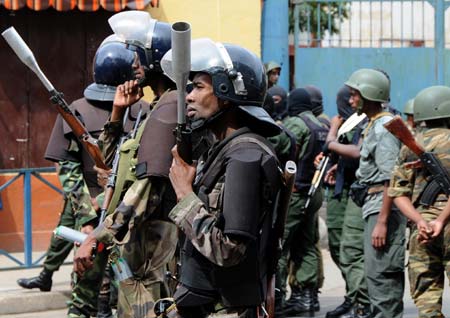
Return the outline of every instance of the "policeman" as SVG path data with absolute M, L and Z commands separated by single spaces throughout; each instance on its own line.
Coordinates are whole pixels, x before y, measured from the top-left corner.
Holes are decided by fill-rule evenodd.
M 95 170 L 93 170 L 94 162 L 72 133 L 70 128 L 58 114 L 45 155 L 46 159 L 57 162 L 59 166 L 58 173 L 66 198 L 65 206 L 58 225 L 62 225 L 89 233 L 97 223 L 98 204 L 94 198 L 103 190 L 97 183 Z M 98 137 L 103 126 L 110 114 L 116 86 L 124 81 L 134 78 L 132 66 L 135 56 L 122 44 L 115 42 L 100 45 L 94 58 L 93 68 L 95 82 L 88 86 L 83 93 L 85 97 L 75 101 L 69 106 L 80 119 L 94 138 Z M 95 263 L 95 268 L 87 273 L 83 278 L 75 278 L 72 290 L 72 296 L 68 317 L 88 317 L 92 316 L 109 317 L 111 313 L 107 291 L 101 298 L 97 314 L 97 302 L 104 269 L 106 264 L 106 251 L 99 253 Z M 51 275 L 63 263 L 73 244 L 53 237 L 44 264 L 44 268 L 39 277 L 30 279 L 19 279 L 18 284 L 25 288 L 39 288 L 43 290 L 51 290 Z M 102 288 L 108 291 L 109 284 L 105 284 Z
M 283 121 L 283 125 L 295 135 L 295 144 L 299 147 L 297 159 L 297 175 L 286 221 L 282 256 L 279 263 L 278 283 L 284 294 L 289 258 L 293 264 L 294 272 L 290 280 L 292 292 L 291 298 L 286 304 L 285 315 L 307 314 L 312 315 L 319 310 L 319 304 L 316 295 L 319 286 L 320 252 L 317 245 L 319 239 L 318 230 L 318 211 L 322 203 L 322 192 L 318 191 L 311 197 L 309 206 L 305 209 L 308 193 L 315 169 L 313 163 L 315 157 L 323 147 L 329 129 L 317 119 L 312 112 L 312 105 L 310 96 L 304 88 L 292 90 L 288 98 L 288 108 L 289 116 Z M 291 140 L 285 133 L 270 139 L 278 153 L 287 153 L 291 146 Z
M 188 117 L 196 123 L 197 129 L 211 129 L 218 141 L 205 156 L 200 159 L 198 167 L 188 165 L 179 155 L 176 149 L 172 150 L 174 157 L 170 173 L 170 178 L 177 195 L 178 203 L 169 215 L 186 237 L 182 251 L 180 284 L 174 296 L 179 316 L 184 317 L 205 317 L 214 310 L 216 302 L 221 302 L 226 311 L 238 313 L 242 317 L 256 317 L 257 308 L 262 304 L 266 296 L 267 269 L 269 257 L 267 250 L 275 199 L 280 183 L 279 169 L 273 149 L 263 136 L 279 134 L 279 128 L 262 107 L 266 91 L 266 78 L 263 65 L 255 54 L 237 45 L 216 43 L 208 39 L 192 40 L 190 79 L 194 89 L 186 96 Z M 171 76 L 170 57 L 168 53 L 167 64 L 163 64 L 164 71 Z
M 352 185 L 352 198 L 355 203 L 362 207 L 364 222 L 364 252 L 365 272 L 373 317 L 401 317 L 403 310 L 404 273 L 403 273 L 405 241 L 404 233 L 406 223 L 405 219 L 398 210 L 392 207 L 392 199 L 388 199 L 387 192 L 390 177 L 400 148 L 400 142 L 384 128 L 383 124 L 392 119 L 392 113 L 384 112 L 382 104 L 389 100 L 390 82 L 386 75 L 378 70 L 368 69 L 360 69 L 352 74 L 345 84 L 350 88 L 350 103 L 360 113 L 364 112 L 369 117 L 369 122 L 363 133 L 363 141 L 361 146 L 346 145 L 345 155 L 356 158 L 360 155 L 359 167 L 356 173 L 357 183 Z M 335 140 L 331 140 L 326 143 L 332 151 L 345 146 L 340 144 Z
M 281 65 L 278 63 L 274 61 L 269 61 L 269 62 L 265 64 L 266 73 L 268 80 L 268 88 L 270 88 L 275 85 L 276 85 L 279 79 L 280 74 L 281 70 Z
M 153 304 L 157 299 L 168 296 L 165 280 L 165 266 L 174 255 L 177 242 L 177 233 L 175 225 L 167 218 L 168 213 L 177 201 L 168 177 L 172 156 L 170 151 L 175 142 L 173 133 L 176 123 L 176 93 L 173 82 L 162 73 L 160 61 L 165 52 L 169 50 L 171 43 L 170 25 L 153 19 L 147 12 L 135 11 L 128 11 L 115 14 L 109 22 L 117 38 L 122 39 L 129 50 L 138 58 L 136 62 L 144 67 L 145 72 L 139 80 L 128 81 L 118 87 L 114 98 L 113 111 L 101 137 L 104 144 L 105 157 L 109 158 L 116 148 L 117 140 L 122 134 L 122 120 L 126 108 L 140 99 L 143 95 L 141 86 L 150 85 L 156 97 L 152 105 L 152 111 L 138 129 L 135 138 L 130 139 L 121 146 L 117 183 L 123 186 L 114 190 L 122 197 L 108 209 L 110 213 L 102 224 L 97 227 L 88 237 L 77 252 L 74 262 L 74 270 L 81 273 L 92 266 L 92 245 L 98 241 L 111 245 L 119 246 L 120 250 L 113 249 L 111 261 L 119 258 L 124 259 L 130 270 L 130 276 L 121 278 L 119 284 L 119 296 L 117 313 L 119 317 L 154 317 Z M 134 30 L 130 35 L 129 30 Z
M 448 248 L 450 241 L 450 231 L 445 221 L 446 216 L 443 211 L 449 197 L 441 190 L 435 198 L 427 196 L 425 191 L 433 180 L 426 169 L 425 161 L 419 169 L 406 165 L 417 160 L 417 156 L 404 146 L 401 150 L 391 181 L 389 196 L 394 197 L 394 202 L 404 214 L 416 224 L 411 234 L 409 249 L 409 277 L 411 289 L 411 295 L 419 311 L 419 317 L 444 317 L 442 311 L 442 299 L 444 283 L 444 272 L 449 276 L 450 272 L 446 265 L 450 259 Z M 425 125 L 419 134 L 421 142 L 427 152 L 431 152 L 436 155 L 446 170 L 450 172 L 450 106 L 449 102 L 450 94 L 450 88 L 445 86 L 431 86 L 419 92 L 413 101 L 414 119 L 417 124 L 424 121 Z M 421 244 L 418 240 L 420 233 L 427 244 Z

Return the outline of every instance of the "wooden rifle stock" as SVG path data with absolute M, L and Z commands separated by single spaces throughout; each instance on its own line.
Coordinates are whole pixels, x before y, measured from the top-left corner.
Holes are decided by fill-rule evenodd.
M 420 157 L 425 151 L 416 141 L 414 137 L 400 116 L 395 116 L 393 119 L 383 125 L 385 128 L 396 137 L 412 151 L 418 156 Z
M 284 229 L 291 196 L 294 184 L 297 169 L 296 164 L 292 161 L 288 161 L 285 166 L 285 169 L 283 175 L 284 183 L 280 190 L 277 200 L 275 212 L 276 213 L 274 226 L 273 227 L 273 233 L 271 242 L 270 253 L 269 255 L 272 262 L 271 266 L 269 268 L 268 283 L 267 285 L 266 308 L 269 318 L 275 318 L 275 280 L 278 261 L 281 256 L 284 233 Z
M 73 113 L 69 108 L 68 104 L 64 99 L 61 93 L 55 91 L 51 91 L 51 100 L 56 106 L 56 108 L 59 113 L 67 123 L 76 137 L 78 138 L 85 148 L 95 163 L 96 166 L 102 169 L 107 170 L 109 169 L 104 161 L 105 161 L 100 149 L 99 148 L 96 139 L 92 137 L 84 126 L 80 121 Z

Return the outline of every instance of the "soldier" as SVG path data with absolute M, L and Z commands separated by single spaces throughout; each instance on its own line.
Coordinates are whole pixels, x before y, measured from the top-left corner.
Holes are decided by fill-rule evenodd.
M 355 173 L 359 164 L 359 155 L 355 158 L 339 157 L 336 165 L 331 168 L 327 173 L 325 180 L 335 184 L 334 191 L 331 195 L 332 197 L 327 204 L 327 217 L 329 248 L 331 256 L 341 271 L 346 283 L 346 294 L 344 302 L 335 309 L 326 313 L 326 318 L 339 318 L 370 317 L 370 303 L 364 273 L 364 225 L 361 208 L 356 205 L 349 196 L 350 186 L 356 180 Z M 333 118 L 327 140 L 336 140 L 338 129 L 355 111 L 350 104 L 350 87 L 344 86 L 338 91 L 337 100 L 338 116 Z M 361 140 L 362 124 L 360 124 L 339 138 L 339 147 L 359 145 Z M 331 149 L 334 143 L 329 146 L 328 151 L 341 155 L 339 149 Z
M 285 315 L 312 314 L 320 309 L 316 293 L 319 286 L 320 252 L 317 243 L 319 239 L 318 228 L 318 211 L 322 203 L 322 191 L 316 191 L 310 202 L 309 206 L 305 209 L 305 205 L 308 198 L 308 193 L 314 172 L 313 161 L 325 142 L 328 128 L 313 115 L 310 95 L 304 88 L 292 90 L 288 98 L 288 107 L 289 117 L 283 121 L 283 125 L 294 134 L 296 144 L 299 148 L 297 158 L 297 174 L 286 222 L 282 256 L 279 263 L 279 271 L 277 280 L 282 292 L 281 300 L 284 299 L 289 253 L 290 260 L 293 264 L 294 272 L 289 282 L 292 290 L 291 298 L 286 304 Z M 285 133 L 270 139 L 278 153 L 287 153 L 291 147 L 291 140 Z
M 350 89 L 350 103 L 360 113 L 364 112 L 369 117 L 369 122 L 363 133 L 363 141 L 361 146 L 341 145 L 335 140 L 326 141 L 328 148 L 333 151 L 340 148 L 342 155 L 355 158 L 360 156 L 359 167 L 356 173 L 357 181 L 351 188 L 353 202 L 362 207 L 364 222 L 364 254 L 365 272 L 373 317 L 401 317 L 403 312 L 404 266 L 405 233 L 406 220 L 396 208 L 392 206 L 392 200 L 387 195 L 390 175 L 399 151 L 400 141 L 386 130 L 382 125 L 392 118 L 392 113 L 383 112 L 382 103 L 387 102 L 389 98 L 390 83 L 386 75 L 379 71 L 371 69 L 360 69 L 352 74 L 346 84 Z
M 86 233 L 90 233 L 98 220 L 97 216 L 98 204 L 94 198 L 103 190 L 97 183 L 96 174 L 93 169 L 94 163 L 85 150 L 74 136 L 62 117 L 58 115 L 47 148 L 45 158 L 58 163 L 58 175 L 66 197 L 65 206 L 58 225 L 62 225 L 79 230 Z M 93 64 L 95 82 L 87 87 L 84 92 L 85 98 L 74 101 L 70 106 L 93 136 L 97 138 L 105 121 L 109 118 L 116 86 L 120 83 L 134 77 L 132 65 L 134 60 L 134 55 L 126 49 L 122 43 L 107 43 L 100 46 L 95 55 Z M 96 259 L 95 267 L 82 278 L 74 276 L 71 303 L 69 307 L 68 317 L 88 317 L 97 315 L 99 317 L 111 317 L 108 292 L 109 282 L 104 284 L 97 310 L 97 300 L 108 253 L 102 251 Z M 43 270 L 38 278 L 18 280 L 19 285 L 26 288 L 33 288 L 38 287 L 45 290 L 51 288 L 51 275 L 64 260 L 73 245 L 57 238 L 52 238 Z
M 313 107 L 312 111 L 315 116 L 323 123 L 329 127 L 330 125 L 330 120 L 328 116 L 322 111 L 324 111 L 323 104 L 323 98 L 321 90 L 317 87 L 313 85 L 308 85 L 304 87 L 307 92 L 308 92 L 311 97 L 311 102 Z
M 274 105 L 274 109 L 272 114 L 271 114 L 273 119 L 278 122 L 281 122 L 288 115 L 287 108 L 287 94 L 285 90 L 281 87 L 277 85 L 273 86 L 267 90 L 267 98 L 271 97 L 273 99 Z
M 269 61 L 269 62 L 265 64 L 266 73 L 268 80 L 268 88 L 270 88 L 275 85 L 276 85 L 279 79 L 280 74 L 281 70 L 281 65 L 278 63 L 274 61 Z
M 205 156 L 200 159 L 198 167 L 188 165 L 179 155 L 176 149 L 172 150 L 174 157 L 170 173 L 170 178 L 177 195 L 178 203 L 169 215 L 186 237 L 182 250 L 180 283 L 174 296 L 179 316 L 201 318 L 214 311 L 216 303 L 221 302 L 228 312 L 238 313 L 240 317 L 257 317 L 257 310 L 266 298 L 267 269 L 269 258 L 267 250 L 275 199 L 281 181 L 275 153 L 264 137 L 279 134 L 279 128 L 262 107 L 266 91 L 266 79 L 263 66 L 256 55 L 237 45 L 215 43 L 208 39 L 192 40 L 192 66 L 190 76 L 194 88 L 187 96 L 187 114 L 199 129 L 211 129 L 218 141 Z M 170 60 L 167 61 L 165 72 L 171 74 Z
M 409 250 L 409 268 L 410 292 L 419 311 L 419 317 L 444 317 L 442 311 L 442 297 L 444 285 L 444 272 L 449 276 L 450 272 L 447 265 L 450 260 L 448 249 L 450 242 L 450 230 L 445 224 L 447 215 L 443 211 L 448 199 L 442 190 L 435 199 L 424 195 L 425 190 L 432 180 L 423 162 L 421 167 L 415 168 L 407 164 L 418 160 L 417 156 L 404 146 L 401 150 L 391 181 L 388 195 L 394 198 L 394 202 L 404 214 L 416 224 L 411 234 Z M 434 153 L 448 172 L 450 168 L 450 108 L 449 104 L 450 94 L 450 88 L 443 86 L 433 86 L 420 91 L 413 101 L 415 123 L 425 122 L 425 125 L 418 136 L 426 151 Z M 421 244 L 418 240 L 420 233 L 425 244 Z
M 114 101 L 113 110 L 110 120 L 106 123 L 104 132 L 100 138 L 104 144 L 107 158 L 112 153 L 123 130 L 121 122 L 126 108 L 140 99 L 143 95 L 141 86 L 150 85 L 156 97 L 150 114 L 139 128 L 134 139 L 130 139 L 121 146 L 121 153 L 117 183 L 123 184 L 122 188 L 114 189 L 122 194 L 121 202 L 110 207 L 111 214 L 89 235 L 75 256 L 74 270 L 81 273 L 92 266 L 92 247 L 97 241 L 121 247 L 118 253 L 114 248 L 113 257 L 124 259 L 131 271 L 131 277 L 119 281 L 118 317 L 154 317 L 153 306 L 156 299 L 169 296 L 164 276 L 166 263 L 174 256 L 177 240 L 177 231 L 175 225 L 167 217 L 169 211 L 176 203 L 176 197 L 168 179 L 169 170 L 172 160 L 171 149 L 175 143 L 173 131 L 176 125 L 176 93 L 174 83 L 163 74 L 160 63 L 162 56 L 169 50 L 171 43 L 170 25 L 153 19 L 147 12 L 129 11 L 116 14 L 111 18 L 110 23 L 117 37 L 122 39 L 130 50 L 135 51 L 145 69 L 144 77 L 118 86 Z M 132 34 L 126 34 L 126 30 L 133 30 Z

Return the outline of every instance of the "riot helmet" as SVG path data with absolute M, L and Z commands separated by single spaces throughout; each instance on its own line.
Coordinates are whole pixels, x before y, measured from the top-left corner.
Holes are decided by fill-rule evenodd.
M 417 122 L 439 119 L 448 118 L 450 117 L 450 87 L 444 86 L 431 86 L 420 91 L 414 99 L 413 105 L 414 115 L 414 121 Z
M 311 97 L 311 101 L 312 105 L 313 106 L 312 111 L 315 116 L 318 116 L 323 113 L 323 98 L 321 90 L 317 87 L 313 85 L 308 85 L 304 87 L 307 92 L 308 92 Z
M 135 54 L 126 48 L 126 44 L 112 40 L 112 38 L 108 37 L 108 41 L 102 43 L 96 52 L 93 63 L 93 71 L 94 83 L 90 84 L 85 90 L 84 95 L 86 99 L 100 101 L 113 101 L 116 89 L 117 86 L 125 82 L 125 81 L 134 79 L 134 74 L 132 66 L 135 59 Z
M 231 104 L 238 107 L 243 118 L 247 119 L 253 124 L 257 124 L 258 127 L 253 126 L 252 129 L 257 129 L 259 133 L 268 136 L 274 135 L 279 133 L 279 128 L 267 112 L 262 108 L 266 94 L 266 87 L 267 85 L 264 67 L 259 59 L 255 54 L 244 48 L 237 45 L 217 43 L 207 38 L 193 40 L 191 43 L 191 71 L 188 78 L 192 80 L 197 73 L 207 73 L 211 78 L 214 94 L 218 99 L 231 102 Z M 163 58 L 161 62 L 162 69 L 167 76 L 173 80 L 175 79 L 172 64 L 172 51 L 170 50 Z M 218 118 L 226 109 L 220 111 L 204 121 L 199 127 L 205 127 Z
M 384 103 L 388 102 L 390 97 L 390 81 L 388 77 L 382 72 L 378 70 L 370 69 L 360 69 L 356 70 L 344 84 L 355 90 L 357 90 L 364 99 L 377 102 Z M 363 101 L 361 99 L 360 105 L 358 105 L 358 113 L 362 112 Z
M 112 16 L 108 21 L 114 33 L 128 45 L 128 49 L 133 50 L 138 52 L 141 59 L 141 63 L 147 71 L 154 72 L 162 72 L 160 62 L 163 56 L 171 47 L 171 28 L 168 23 L 160 22 L 152 18 L 148 12 L 132 10 L 128 11 L 120 12 Z M 140 52 L 144 52 L 143 56 Z
M 303 112 L 308 111 L 312 111 L 313 106 L 312 105 L 311 98 L 309 94 L 305 88 L 298 88 L 293 90 L 289 93 L 288 100 L 288 112 L 290 116 L 295 116 Z

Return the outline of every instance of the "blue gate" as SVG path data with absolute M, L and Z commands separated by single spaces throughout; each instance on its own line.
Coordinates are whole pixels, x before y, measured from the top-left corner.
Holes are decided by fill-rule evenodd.
M 385 0 L 294 0 L 294 4 L 295 86 L 300 87 L 310 84 L 317 86 L 323 90 L 325 112 L 330 115 L 336 114 L 336 93 L 353 71 L 362 68 L 375 68 L 385 70 L 391 78 L 391 104 L 401 111 L 408 98 L 412 98 L 422 89 L 430 85 L 449 84 L 447 77 L 449 65 L 445 62 L 450 56 L 449 50 L 445 49 L 445 11 L 450 4 L 444 0 L 405 0 L 401 1 Z M 335 32 L 328 32 L 332 28 Z

